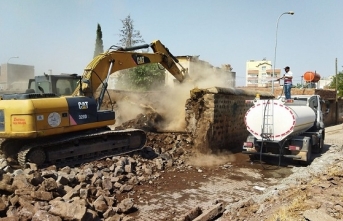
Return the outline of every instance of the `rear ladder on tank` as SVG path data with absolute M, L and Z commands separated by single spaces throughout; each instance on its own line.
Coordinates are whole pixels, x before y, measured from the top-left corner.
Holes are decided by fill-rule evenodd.
M 269 100 L 265 103 L 263 103 L 264 107 L 262 113 L 262 115 L 261 136 L 264 140 L 274 140 L 274 107 L 273 100 Z

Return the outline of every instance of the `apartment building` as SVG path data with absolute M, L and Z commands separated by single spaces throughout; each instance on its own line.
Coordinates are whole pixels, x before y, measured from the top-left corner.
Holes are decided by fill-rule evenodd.
M 262 60 L 250 60 L 246 62 L 246 82 L 245 86 L 250 87 L 270 87 L 274 78 L 274 80 L 278 78 L 279 78 L 281 73 L 281 69 L 275 69 L 274 72 L 274 77 L 273 74 L 273 68 L 271 62 L 271 61 L 264 59 Z M 278 81 L 274 81 L 274 86 L 278 86 L 280 85 Z

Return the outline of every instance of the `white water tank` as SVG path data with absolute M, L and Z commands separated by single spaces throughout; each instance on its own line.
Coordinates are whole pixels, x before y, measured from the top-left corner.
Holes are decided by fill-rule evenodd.
M 296 135 L 304 132 L 311 128 L 314 124 L 316 116 L 314 110 L 306 105 L 306 103 L 302 106 L 294 106 L 296 105 L 289 106 L 285 105 L 283 101 L 279 100 L 257 100 L 251 108 L 247 112 L 244 119 L 247 129 L 252 135 L 258 139 L 262 139 L 262 131 L 266 135 L 270 137 L 270 140 L 280 141 L 290 135 Z

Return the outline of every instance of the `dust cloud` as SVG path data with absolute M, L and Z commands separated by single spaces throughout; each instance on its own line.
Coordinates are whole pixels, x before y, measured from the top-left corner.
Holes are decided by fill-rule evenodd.
M 185 131 L 186 124 L 185 117 L 185 107 L 186 101 L 190 96 L 190 91 L 194 88 L 226 87 L 230 86 L 229 80 L 233 79 L 230 76 L 231 73 L 222 69 L 208 67 L 202 64 L 193 64 L 191 72 L 189 73 L 189 77 L 183 83 L 176 83 L 172 86 L 165 86 L 157 91 L 138 93 L 133 94 L 127 97 L 116 100 L 117 106 L 117 121 L 116 125 L 134 118 L 139 114 L 142 113 L 156 112 L 162 116 L 163 121 L 158 123 L 157 128 L 161 130 Z
M 206 154 L 196 153 L 196 154 L 190 157 L 187 162 L 190 165 L 197 167 L 208 167 L 219 166 L 225 164 L 229 164 L 235 161 L 235 157 L 233 154 L 227 153 L 221 153 L 220 155 L 210 154 Z

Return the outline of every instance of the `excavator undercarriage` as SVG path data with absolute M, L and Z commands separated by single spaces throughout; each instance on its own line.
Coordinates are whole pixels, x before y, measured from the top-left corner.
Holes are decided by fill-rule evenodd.
M 23 140 L 15 139 L 5 139 L 1 144 L 1 149 L 6 158 L 10 158 L 23 167 L 29 162 L 42 166 L 52 164 L 59 166 L 70 165 L 78 165 L 91 160 L 97 160 L 102 158 L 131 153 L 139 150 L 144 147 L 146 140 L 146 134 L 143 130 L 133 129 L 129 129 L 117 131 L 110 130 L 109 128 L 102 128 L 100 129 L 92 130 L 69 134 L 60 135 L 47 138 Z

